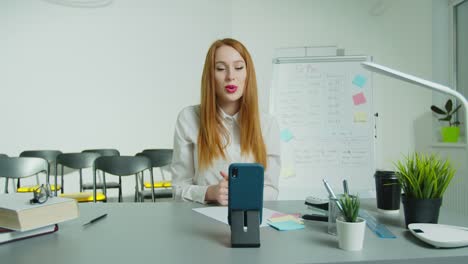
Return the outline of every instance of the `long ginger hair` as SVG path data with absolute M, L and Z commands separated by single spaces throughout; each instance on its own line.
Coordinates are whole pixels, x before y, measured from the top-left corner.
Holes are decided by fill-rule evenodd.
M 243 44 L 233 39 L 228 38 L 215 41 L 210 47 L 206 56 L 201 83 L 200 125 L 198 139 L 198 164 L 200 169 L 204 169 L 210 166 L 215 159 L 220 158 L 226 158 L 224 150 L 231 140 L 227 129 L 223 126 L 221 114 L 217 109 L 215 89 L 216 88 L 215 75 L 215 53 L 218 48 L 222 46 L 229 46 L 235 49 L 241 55 L 244 60 L 247 73 L 243 95 L 240 100 L 241 100 L 239 116 L 241 155 L 252 155 L 255 161 L 267 168 L 266 157 L 266 148 L 261 131 L 258 102 L 256 75 L 252 59 L 249 53 Z

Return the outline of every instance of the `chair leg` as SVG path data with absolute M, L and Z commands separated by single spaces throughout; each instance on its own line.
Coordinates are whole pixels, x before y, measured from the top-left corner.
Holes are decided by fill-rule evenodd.
M 152 167 L 150 170 L 151 189 L 152 199 L 153 204 L 155 201 L 155 197 L 154 184 L 153 169 Z
M 61 168 L 61 192 L 63 195 L 64 191 L 64 165 L 62 165 Z
M 4 193 L 8 194 L 8 188 L 9 178 L 5 178 L 5 180 Z
M 15 187 L 15 182 L 13 178 L 11 184 L 12 185 L 13 193 L 16 193 L 17 191 L 17 189 Z
M 139 173 L 135 174 L 135 189 L 134 198 L 134 202 L 138 202 L 138 174 Z
M 122 202 L 123 201 L 122 194 L 122 183 L 121 176 L 119 176 L 119 202 Z
M 82 169 L 79 169 L 79 173 L 80 179 L 79 177 L 80 188 L 80 192 L 83 192 L 83 182 Z

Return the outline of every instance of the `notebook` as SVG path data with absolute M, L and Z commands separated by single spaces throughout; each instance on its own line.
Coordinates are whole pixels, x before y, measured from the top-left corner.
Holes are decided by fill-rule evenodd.
M 57 231 L 58 231 L 58 226 L 59 225 L 55 224 L 54 225 L 50 225 L 27 231 L 16 231 L 8 229 L 0 228 L 0 244 L 2 244 L 15 241 L 24 239 L 43 235 L 53 233 Z

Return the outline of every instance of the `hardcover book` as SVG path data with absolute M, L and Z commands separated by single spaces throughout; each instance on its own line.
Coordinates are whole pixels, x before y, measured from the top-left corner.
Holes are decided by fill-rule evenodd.
M 76 218 L 77 218 L 79 214 L 77 202 L 73 199 L 58 197 L 50 197 L 44 204 L 31 204 L 30 201 L 32 197 L 32 194 L 17 193 L 13 194 L 0 194 L 0 227 L 18 231 L 26 231 L 36 229 L 41 227 L 48 226 Z

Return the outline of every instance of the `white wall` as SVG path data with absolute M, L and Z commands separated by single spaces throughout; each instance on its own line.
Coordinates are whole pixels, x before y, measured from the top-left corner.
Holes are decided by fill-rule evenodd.
M 432 2 L 425 0 L 308 0 L 252 0 L 222 1 L 209 0 L 185 1 L 116 0 L 109 7 L 93 9 L 68 8 L 38 0 L 0 1 L 0 87 L 1 91 L 0 104 L 1 121 L 0 152 L 13 156 L 26 149 L 59 149 L 65 152 L 80 151 L 86 148 L 112 147 L 121 150 L 122 154 L 132 155 L 145 148 L 171 147 L 174 123 L 178 111 L 184 106 L 198 103 L 201 71 L 206 50 L 215 39 L 230 36 L 241 40 L 249 49 L 254 58 L 259 83 L 262 109 L 268 111 L 268 98 L 271 81 L 272 60 L 275 48 L 297 46 L 335 45 L 346 50 L 347 55 L 363 54 L 374 56 L 374 61 L 425 78 L 432 79 L 432 16 Z M 377 167 L 391 169 L 391 162 L 415 149 L 414 120 L 426 112 L 432 101 L 432 93 L 392 79 L 374 75 L 374 91 L 376 110 L 379 114 L 378 126 Z M 126 185 L 126 193 L 132 194 L 132 178 Z
M 308 46 L 335 45 L 346 50 L 347 55 L 365 54 L 373 56 L 375 62 L 426 78 L 431 79 L 432 71 L 432 6 L 430 1 L 341 1 L 337 0 L 327 1 L 283 1 L 279 0 L 269 1 L 257 1 L 239 0 L 233 2 L 233 36 L 243 40 L 254 55 L 259 77 L 259 84 L 263 100 L 267 98 L 271 77 L 271 60 L 275 48 L 293 46 Z M 376 110 L 379 114 L 377 152 L 377 168 L 392 168 L 392 161 L 413 150 L 415 138 L 413 121 L 428 109 L 431 103 L 431 93 L 423 89 L 390 78 L 374 75 L 374 90 Z M 267 105 L 268 101 L 264 100 L 262 105 Z M 245 6 L 249 7 L 246 11 Z

